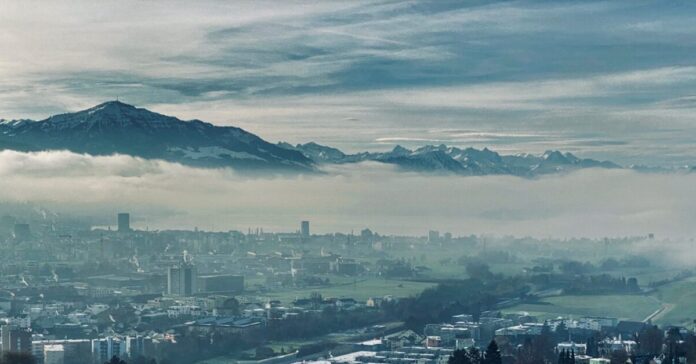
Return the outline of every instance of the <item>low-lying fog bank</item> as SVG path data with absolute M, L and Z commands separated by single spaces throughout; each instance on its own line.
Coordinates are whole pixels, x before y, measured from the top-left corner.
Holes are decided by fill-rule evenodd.
M 150 161 L 121 155 L 96 157 L 65 152 L 21 153 L 3 150 L 0 154 L 0 202 L 36 203 L 56 211 L 111 217 L 115 211 L 125 210 L 133 213 L 135 227 L 164 228 L 193 228 L 224 230 L 263 227 L 270 231 L 288 231 L 296 229 L 299 220 L 310 219 L 315 232 L 349 231 L 366 227 L 387 234 L 424 234 L 429 228 L 456 234 L 503 234 L 564 237 L 577 236 L 593 237 L 653 234 L 676 238 L 689 237 L 696 234 L 696 174 L 644 174 L 626 170 L 585 170 L 565 175 L 556 175 L 531 180 L 507 176 L 465 177 L 449 176 L 430 176 L 396 171 L 387 166 L 369 163 L 331 167 L 326 175 L 258 178 L 243 177 L 229 170 L 197 169 L 160 161 Z

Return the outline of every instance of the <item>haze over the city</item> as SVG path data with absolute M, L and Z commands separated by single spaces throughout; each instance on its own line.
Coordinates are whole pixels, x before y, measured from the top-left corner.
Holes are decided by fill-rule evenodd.
M 407 0 L 239 0 L 165 1 L 0 0 L 0 364 L 696 364 L 696 1 Z

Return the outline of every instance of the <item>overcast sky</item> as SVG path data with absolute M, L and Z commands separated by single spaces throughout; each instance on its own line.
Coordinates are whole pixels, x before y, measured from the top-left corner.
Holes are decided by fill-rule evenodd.
M 505 153 L 531 152 L 556 149 L 626 164 L 696 165 L 696 2 L 643 1 L 579 2 L 401 1 L 232 2 L 186 1 L 0 1 L 0 118 L 43 118 L 53 114 L 83 109 L 117 97 L 125 102 L 175 116 L 243 127 L 270 141 L 319 142 L 351 151 L 388 149 L 397 144 L 413 147 L 428 144 L 486 147 Z M 330 168 L 328 175 L 248 179 L 228 170 L 205 170 L 123 156 L 93 157 L 65 152 L 21 153 L 3 150 L 0 154 L 0 202 L 33 203 L 59 211 L 111 217 L 118 210 L 132 211 L 136 227 L 168 228 L 241 229 L 258 226 L 277 231 L 293 230 L 301 219 L 311 219 L 315 231 L 324 232 L 369 228 L 385 233 L 421 234 L 431 228 L 462 234 L 481 233 L 551 236 L 612 236 L 656 233 L 663 236 L 688 237 L 696 235 L 696 174 L 645 174 L 624 170 L 590 170 L 531 179 L 502 176 L 473 177 L 421 175 L 394 171 L 390 166 L 371 163 Z
M 492 148 L 504 152 L 540 152 L 552 148 L 625 163 L 672 164 L 694 163 L 696 123 L 696 3 L 648 1 L 574 2 L 404 1 L 240 2 L 68 1 L 64 2 L 0 1 L 0 118 L 42 118 L 51 114 L 82 109 L 119 96 L 122 101 L 186 119 L 197 118 L 219 124 L 241 126 L 271 141 L 307 142 L 312 140 L 352 151 L 386 149 L 398 144 L 409 146 L 435 143 Z

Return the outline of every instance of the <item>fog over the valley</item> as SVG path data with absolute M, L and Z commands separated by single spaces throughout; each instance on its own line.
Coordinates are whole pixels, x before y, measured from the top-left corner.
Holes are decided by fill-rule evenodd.
M 0 154 L 0 201 L 10 203 L 32 203 L 60 212 L 96 217 L 108 224 L 116 211 L 132 211 L 136 227 L 153 229 L 198 227 L 209 230 L 245 230 L 249 227 L 262 227 L 269 231 L 293 231 L 301 219 L 310 219 L 315 232 L 352 231 L 368 227 L 380 233 L 395 234 L 424 234 L 429 228 L 459 234 L 508 234 L 547 237 L 593 237 L 654 234 L 676 238 L 696 235 L 696 174 L 648 174 L 625 170 L 585 170 L 569 174 L 530 179 L 506 176 L 469 177 L 424 175 L 397 171 L 387 166 L 368 163 L 330 167 L 325 175 L 258 177 L 241 176 L 230 170 L 198 169 L 161 161 L 149 161 L 122 155 L 96 157 L 65 152 L 22 153 L 3 150 Z

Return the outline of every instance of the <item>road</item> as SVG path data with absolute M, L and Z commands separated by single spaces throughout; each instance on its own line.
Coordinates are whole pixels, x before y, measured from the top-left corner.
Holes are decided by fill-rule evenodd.
M 670 303 L 663 302 L 654 296 L 647 296 L 654 300 L 661 305 L 658 309 L 646 317 L 642 322 L 653 322 L 658 320 L 662 317 L 669 312 L 674 309 L 675 305 Z

